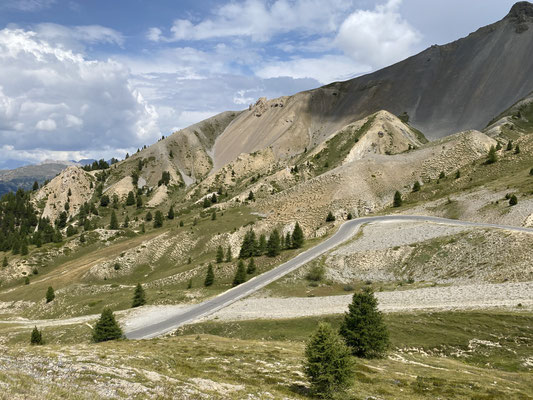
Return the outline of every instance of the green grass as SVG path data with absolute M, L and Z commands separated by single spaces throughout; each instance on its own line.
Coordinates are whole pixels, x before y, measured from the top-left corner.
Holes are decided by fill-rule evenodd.
M 112 390 L 114 398 L 145 398 L 152 394 L 156 398 L 201 398 L 200 391 L 204 397 L 216 399 L 242 399 L 250 395 L 256 398 L 291 399 L 309 398 L 306 379 L 302 373 L 305 343 L 320 320 L 339 326 L 342 316 L 327 316 L 320 318 L 302 318 L 287 320 L 266 320 L 231 322 L 206 322 L 181 328 L 179 335 L 170 338 L 138 341 L 122 341 L 91 344 L 87 326 L 60 327 L 43 329 L 46 346 L 28 346 L 30 328 L 20 332 L 0 326 L 0 333 L 10 341 L 3 351 L 3 367 L 0 372 L 4 398 L 12 398 L 14 393 L 23 394 L 29 399 L 38 398 L 93 399 L 102 387 Z M 387 314 L 385 318 L 390 331 L 392 345 L 388 358 L 373 360 L 356 359 L 356 370 L 352 388 L 341 398 L 362 400 L 371 398 L 404 399 L 532 399 L 531 367 L 524 366 L 521 359 L 531 357 L 533 342 L 533 313 L 479 312 Z M 227 392 L 210 385 L 205 386 L 201 382 L 235 385 Z M 482 344 L 482 340 L 491 341 L 489 346 Z

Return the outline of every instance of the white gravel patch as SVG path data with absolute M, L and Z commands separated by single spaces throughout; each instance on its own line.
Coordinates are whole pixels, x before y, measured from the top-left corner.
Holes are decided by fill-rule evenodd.
M 504 307 L 515 307 L 520 303 L 527 309 L 533 308 L 533 282 L 520 282 L 516 283 L 482 284 L 442 287 L 436 287 L 376 293 L 379 303 L 379 309 L 385 312 L 403 312 L 419 310 L 453 310 L 480 309 Z M 232 320 L 263 319 L 277 319 L 345 313 L 353 295 L 340 295 L 342 296 L 281 298 L 248 298 L 235 303 L 212 315 L 207 319 Z

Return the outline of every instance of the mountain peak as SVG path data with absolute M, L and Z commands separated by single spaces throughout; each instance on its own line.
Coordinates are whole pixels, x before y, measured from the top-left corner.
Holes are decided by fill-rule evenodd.
M 528 18 L 533 18 L 533 4 L 527 1 L 521 1 L 514 4 L 506 18 L 511 19 L 517 19 L 522 22 Z

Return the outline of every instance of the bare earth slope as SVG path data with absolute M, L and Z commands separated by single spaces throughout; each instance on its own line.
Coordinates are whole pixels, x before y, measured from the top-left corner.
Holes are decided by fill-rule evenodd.
M 380 110 L 385 109 L 396 115 L 407 112 L 413 126 L 425 133 L 428 138 L 435 139 L 460 131 L 471 129 L 483 129 L 491 119 L 533 91 L 533 5 L 527 2 L 517 4 L 503 20 L 480 29 L 467 37 L 443 46 L 433 46 L 419 54 L 387 68 L 349 81 L 333 83 L 327 86 L 290 96 L 272 100 L 261 99 L 238 117 L 224 132 L 217 141 L 215 147 L 215 170 L 221 167 L 242 153 L 250 153 L 271 146 L 279 157 L 285 157 L 303 152 L 305 148 L 312 148 L 343 127 Z

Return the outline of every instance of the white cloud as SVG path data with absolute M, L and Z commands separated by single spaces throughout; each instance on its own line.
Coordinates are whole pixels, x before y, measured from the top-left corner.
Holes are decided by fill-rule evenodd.
M 192 20 L 180 19 L 176 20 L 170 30 L 172 35 L 168 37 L 162 37 L 160 28 L 154 28 L 149 31 L 148 39 L 158 41 L 200 40 L 229 37 L 248 37 L 257 42 L 264 42 L 276 35 L 297 30 L 299 34 L 314 34 L 331 32 L 335 31 L 343 15 L 352 7 L 353 1 L 329 0 L 277 0 L 273 2 L 266 2 L 258 0 L 247 0 L 243 2 L 229 2 L 214 10 L 213 17 L 205 19 L 195 24 Z
M 42 39 L 34 32 L 17 29 L 2 29 L 0 33 L 0 146 L 13 146 L 15 153 L 39 149 L 53 153 L 62 152 L 103 152 L 152 143 L 160 135 L 157 112 L 132 85 L 130 72 L 122 64 L 109 60 L 105 61 L 87 60 L 82 54 L 76 53 Z
M 279 61 L 270 63 L 256 71 L 257 76 L 264 78 L 286 77 L 299 78 L 310 78 L 315 79 L 322 84 L 331 83 L 329 82 L 349 79 L 371 70 L 370 66 L 359 65 L 351 59 L 345 56 L 327 55 L 319 58 L 297 58 L 287 61 Z
M 34 26 L 33 30 L 37 33 L 39 38 L 43 39 L 50 43 L 56 43 L 64 45 L 64 47 L 71 49 L 80 45 L 101 43 L 112 44 L 122 46 L 124 42 L 124 38 L 122 34 L 110 28 L 98 25 L 70 26 L 72 27 L 51 23 L 42 23 Z
M 2 0 L 2 5 L 1 3 L 0 8 L 13 9 L 29 12 L 39 11 L 50 7 L 57 2 L 54 0 Z
M 335 44 L 354 60 L 364 61 L 369 64 L 375 69 L 386 66 L 401 60 L 412 54 L 414 48 L 421 40 L 421 36 L 401 15 L 398 10 L 402 0 L 389 0 L 386 4 L 376 6 L 373 11 L 359 10 L 351 14 L 341 25 L 336 39 Z
M 42 120 L 38 121 L 35 127 L 37 130 L 48 131 L 54 131 L 57 129 L 57 125 L 55 121 L 52 119 L 45 119 L 47 120 Z

